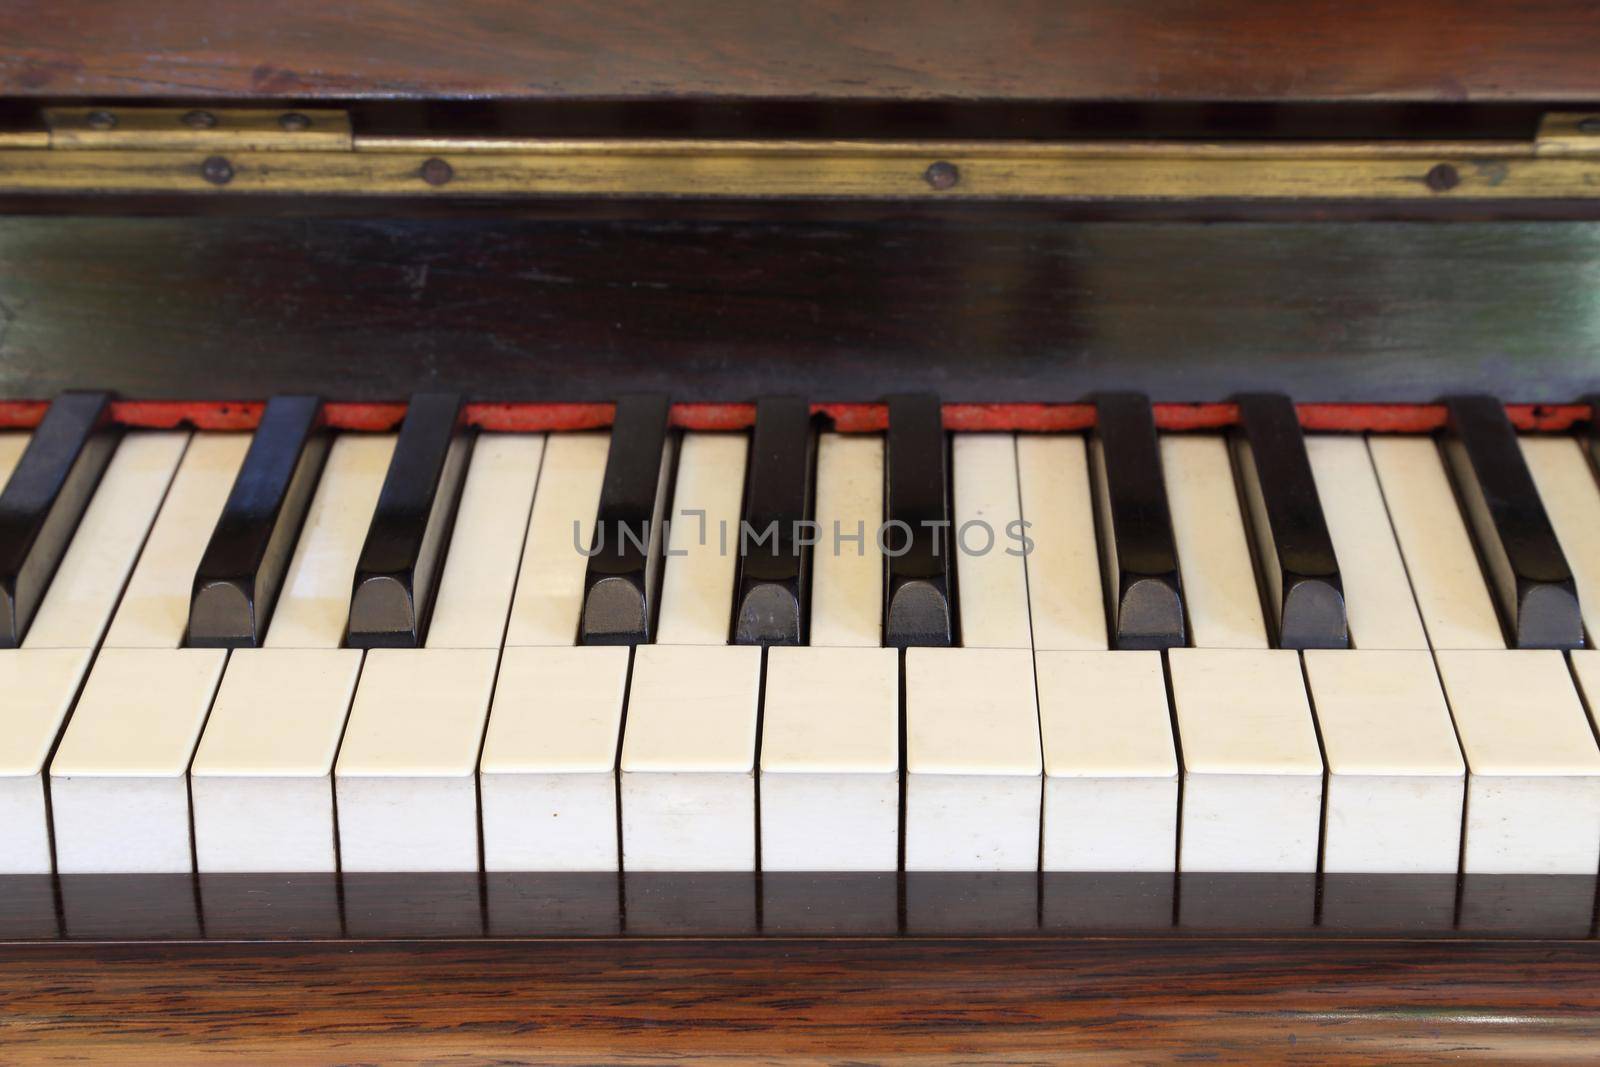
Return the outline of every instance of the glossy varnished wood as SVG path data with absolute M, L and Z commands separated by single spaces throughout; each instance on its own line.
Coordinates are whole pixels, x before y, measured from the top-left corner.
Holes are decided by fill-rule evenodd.
M 1311 401 L 1433 401 L 1446 392 L 1490 390 L 1508 401 L 1568 401 L 1594 387 L 1589 355 L 1600 343 L 1588 278 L 1600 224 L 1539 222 L 1223 224 L 1086 222 L 1008 211 L 951 211 L 937 216 L 668 219 L 611 207 L 603 217 L 378 219 L 25 217 L 0 218 L 0 399 L 42 399 L 68 388 L 99 387 L 140 399 L 260 399 L 289 387 L 340 400 L 400 400 L 413 391 L 450 388 L 474 400 L 606 401 L 648 389 L 698 401 L 743 401 L 778 390 L 820 401 L 875 400 L 911 388 L 937 388 L 946 402 L 1079 401 L 1101 390 L 1144 390 L 1156 400 L 1217 400 L 1267 388 Z
M 126 946 L 42 946 L 10 949 L 0 956 L 0 1034 L 9 1061 L 86 1057 L 126 1063 L 235 1060 L 534 1060 L 545 1062 L 855 1058 L 931 1062 L 975 1056 L 1038 1060 L 1122 1052 L 1238 1061 L 1391 1062 L 1417 1056 L 1471 1053 L 1501 1059 L 1585 1057 L 1600 1034 L 1600 971 L 1592 947 L 1581 945 L 1088 940 L 1062 943 L 925 940 L 915 941 L 708 941 Z
M 1156 0 L 1060 5 L 1041 0 L 1005 5 L 933 5 L 906 0 L 863 6 L 839 0 L 804 5 L 578 0 L 538 6 L 491 0 L 435 6 L 376 0 L 334 6 L 299 0 L 265 6 L 241 0 L 169 3 L 156 19 L 141 5 L 31 0 L 8 5 L 0 19 L 7 54 L 0 62 L 0 93 L 94 97 L 437 97 L 638 99 L 654 97 L 1058 100 L 1556 100 L 1600 97 L 1592 13 L 1571 0 L 1346 2 L 1235 2 L 1189 7 Z

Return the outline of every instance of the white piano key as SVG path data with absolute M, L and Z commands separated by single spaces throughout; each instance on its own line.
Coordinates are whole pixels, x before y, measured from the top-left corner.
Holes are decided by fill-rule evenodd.
M 661 645 L 721 645 L 729 641 L 734 587 L 738 561 L 741 511 L 748 442 L 744 433 L 688 433 L 683 438 L 672 499 L 657 641 Z
M 1225 439 L 1219 435 L 1164 435 L 1161 439 L 1161 452 L 1193 648 L 1268 648 L 1260 594 Z
M 552 434 L 547 441 L 518 574 L 505 647 L 574 645 L 581 614 L 587 551 L 591 546 L 610 440 L 609 434 L 599 433 Z
M 1428 650 L 1428 642 L 1366 441 L 1361 436 L 1307 435 L 1307 453 L 1339 566 L 1353 647 L 1366 650 Z
M 49 770 L 58 872 L 62 873 L 175 873 L 192 871 L 187 770 L 228 655 L 225 649 L 134 648 L 101 650 Z
M 756 869 L 754 772 L 761 656 L 758 646 L 643 646 L 636 649 L 621 761 L 623 864 L 628 871 L 748 871 Z
M 905 870 L 909 871 L 966 870 L 1036 870 L 1038 863 L 1042 762 L 1031 651 L 1010 649 L 912 648 L 905 652 L 906 726 Z
M 618 855 L 615 773 L 630 652 L 621 646 L 507 648 L 503 653 L 480 766 L 484 866 L 487 871 L 617 871 Z M 572 603 L 574 630 L 578 603 Z
M 28 649 L 0 651 L 0 742 L 0 874 L 47 874 L 52 873 L 49 824 L 42 770 L 62 724 L 72 705 L 94 652 L 90 649 Z
M 190 441 L 187 432 L 144 433 L 129 433 L 119 444 L 61 562 L 24 641 L 24 648 L 91 648 L 98 644 L 109 622 Z
M 503 640 L 545 441 L 540 435 L 485 434 L 476 443 L 458 507 L 455 524 L 426 641 L 427 648 L 499 648 Z
M 1457 650 L 1436 652 L 1435 658 L 1454 718 L 1468 770 L 1462 870 L 1466 874 L 1551 873 L 1593 874 L 1600 865 L 1600 752 L 1562 653 L 1548 650 L 1505 651 Z
M 342 433 L 332 445 L 286 574 L 265 640 L 265 647 L 288 649 L 336 649 L 343 641 L 352 595 L 355 568 L 394 449 L 395 434 Z
M 31 434 L 21 431 L 0 431 L 0 491 L 9 480 L 29 442 Z
M 1316 872 L 1324 769 L 1297 653 L 1285 650 L 1173 649 L 1169 654 L 1169 669 L 1185 779 L 1181 818 L 1179 867 L 1183 871 Z
M 894 871 L 898 861 L 899 815 L 899 655 L 894 649 L 834 647 L 773 647 L 768 653 L 761 750 L 761 868 L 770 871 Z
M 471 871 L 479 869 L 478 814 L 475 773 L 499 656 L 497 649 L 428 649 L 380 649 L 368 651 L 335 767 L 340 852 L 343 871 Z
M 249 445 L 251 435 L 230 433 L 198 433 L 191 439 L 113 618 L 104 642 L 106 648 L 177 649 L 184 641 L 195 573 Z
M 815 516 L 819 538 L 813 552 L 810 644 L 815 647 L 848 646 L 880 647 L 882 635 L 884 561 L 877 536 L 884 519 L 884 447 L 881 435 L 819 434 L 817 458 Z
M 1504 649 L 1504 639 L 1477 557 L 1436 444 L 1431 437 L 1375 436 L 1367 442 L 1431 646 L 1436 650 Z
M 1328 873 L 1454 873 L 1459 863 L 1465 767 L 1432 657 L 1424 651 L 1325 650 L 1304 652 L 1304 662 L 1328 768 L 1323 837 L 1323 870 Z
M 1160 653 L 1039 651 L 1035 655 L 1045 774 L 1041 868 L 1047 871 L 1172 871 L 1176 860 L 1179 775 L 1164 673 Z
M 1105 601 L 1096 535 L 1093 493 L 1089 478 L 1087 452 L 1083 439 L 1078 435 L 1018 436 L 1017 454 L 1022 513 L 1032 545 L 1025 562 L 1034 649 L 1102 651 L 1108 648 Z
M 954 435 L 952 447 L 954 529 L 949 541 L 956 558 L 962 645 L 966 647 L 1030 649 L 1032 645 L 1026 565 L 1021 546 L 1021 510 L 1015 437 L 1008 434 L 963 433 Z
M 357 649 L 239 649 L 233 651 L 191 770 L 196 860 L 200 872 L 335 871 L 337 866 L 331 769 L 361 667 L 362 655 Z
M 187 434 L 131 434 L 121 442 L 73 536 L 22 649 L 0 651 L 0 787 L 0 873 L 50 873 L 51 862 L 44 778 L 45 764 L 76 697 L 93 654 L 185 447 Z
M 1591 647 L 1600 635 L 1600 488 L 1581 444 L 1572 437 L 1525 435 L 1520 438 L 1521 450 L 1575 581 L 1585 628 Z

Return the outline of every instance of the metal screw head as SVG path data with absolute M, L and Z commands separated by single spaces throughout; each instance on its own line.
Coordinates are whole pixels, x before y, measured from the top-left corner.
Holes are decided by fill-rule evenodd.
M 1436 193 L 1445 192 L 1459 185 L 1461 180 L 1457 169 L 1452 165 L 1445 163 L 1440 163 L 1429 170 L 1424 180 L 1428 188 Z
M 201 173 L 204 180 L 211 184 L 219 186 L 228 184 L 234 177 L 234 168 L 228 159 L 222 156 L 211 156 L 204 161 L 201 168 Z
M 214 128 L 217 124 L 217 119 L 213 113 L 203 110 L 191 110 L 182 117 L 182 123 L 192 129 L 201 130 Z
M 86 115 L 86 122 L 91 129 L 104 131 L 115 128 L 117 124 L 117 118 L 112 112 L 104 110 L 93 110 Z
M 308 129 L 311 125 L 311 121 L 308 116 L 297 112 L 290 112 L 280 115 L 278 120 L 280 127 L 287 132 L 299 132 Z
M 948 189 L 956 185 L 960 179 L 960 173 L 957 166 L 947 161 L 938 161 L 929 165 L 924 174 L 924 178 L 931 187 L 938 190 Z
M 1587 117 L 1577 122 L 1576 127 L 1579 132 L 1585 134 L 1600 134 L 1600 117 Z
M 428 184 L 434 186 L 441 186 L 452 180 L 454 174 L 452 166 L 446 161 L 440 158 L 435 157 L 429 159 L 423 163 L 420 172 L 422 179 Z

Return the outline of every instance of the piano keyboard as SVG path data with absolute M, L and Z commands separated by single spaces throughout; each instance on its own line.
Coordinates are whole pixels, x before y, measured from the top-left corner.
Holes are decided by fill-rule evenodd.
M 114 430 L 102 395 L 57 399 L 36 431 L 0 437 L 0 872 L 631 871 L 1057 871 L 1594 873 L 1600 866 L 1600 753 L 1589 708 L 1600 691 L 1600 654 L 1583 647 L 1600 625 L 1600 490 L 1583 440 L 1516 434 L 1495 401 L 1457 398 L 1441 437 L 1303 434 L 1287 399 L 1246 397 L 1234 432 L 1158 433 L 1144 397 L 1105 396 L 1092 434 L 945 433 L 933 397 L 893 397 L 887 435 L 818 433 L 797 401 L 763 400 L 753 432 L 673 432 L 662 398 L 625 398 L 610 433 L 480 434 L 464 429 L 455 396 L 414 397 L 399 433 L 328 433 L 311 398 L 273 399 L 256 433 Z

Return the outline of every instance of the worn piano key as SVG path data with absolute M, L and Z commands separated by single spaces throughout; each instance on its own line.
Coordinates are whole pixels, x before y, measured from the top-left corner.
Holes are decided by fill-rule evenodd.
M 332 872 L 338 870 L 332 770 L 364 655 L 358 650 L 341 648 L 352 589 L 350 580 L 394 450 L 394 435 L 344 434 L 333 444 L 287 571 L 263 648 L 232 653 L 190 771 L 197 869 L 202 873 L 261 871 Z
M 762 397 L 757 403 L 756 422 L 751 444 L 748 486 L 745 497 L 744 524 L 739 544 L 740 566 L 735 606 L 734 641 L 741 644 L 794 645 L 804 643 L 811 551 L 805 523 L 809 518 L 814 435 L 811 428 L 809 403 L 798 397 Z
M 967 648 L 1032 648 L 1028 580 L 1021 541 L 1022 523 L 1015 436 L 1007 434 L 954 434 L 952 445 L 954 532 L 952 539 L 961 594 L 959 606 L 962 643 Z
M 883 540 L 886 561 L 884 643 L 889 647 L 948 646 L 954 642 L 954 619 L 951 602 L 949 515 L 947 504 L 946 448 L 939 399 L 931 394 L 900 395 L 889 398 L 888 467 L 886 491 L 887 511 Z
M 1076 435 L 1021 435 L 1016 443 L 1022 516 L 1031 545 L 1025 558 L 1033 646 L 1040 650 L 1105 650 L 1108 646 L 1105 599 L 1096 540 L 1095 513 L 1087 452 L 1083 437 Z
M 1172 528 L 1184 581 L 1184 596 L 1193 647 L 1200 648 L 1269 648 L 1260 595 L 1225 439 L 1219 435 L 1166 435 L 1159 442 L 1171 511 Z
M 461 398 L 454 394 L 419 394 L 411 398 L 379 500 L 357 564 L 346 643 L 357 648 L 395 647 L 412 649 L 423 644 L 473 440 L 461 422 Z
M 610 435 L 597 433 L 552 434 L 547 441 L 518 574 L 505 646 L 571 646 L 577 641 L 583 601 L 587 549 L 593 542 L 595 521 L 607 459 Z
M 1178 558 L 1152 410 L 1147 397 L 1135 394 L 1104 394 L 1096 399 L 1096 427 L 1091 443 L 1101 547 L 1114 647 L 1121 650 L 1163 649 L 1186 644 L 1185 612 L 1180 583 Z
M 437 608 L 424 648 L 368 653 L 335 769 L 342 868 L 347 871 L 475 871 L 479 865 L 479 817 L 476 774 L 518 562 L 536 488 L 543 437 L 495 433 L 476 446 L 461 496 L 450 556 L 439 582 Z
M 1363 650 L 1428 650 L 1428 641 L 1366 441 L 1358 436 L 1321 434 L 1308 437 L 1305 445 L 1329 532 L 1338 558 L 1348 627 L 1353 646 Z
M 669 405 L 664 395 L 626 396 L 617 403 L 590 558 L 585 577 L 580 642 L 586 644 L 638 644 L 652 639 L 662 538 L 662 522 L 669 494 L 672 452 L 667 429 Z
M 22 648 L 0 651 L 0 775 L 0 873 L 50 873 L 52 866 L 44 771 L 52 748 L 75 699 L 94 652 L 185 448 L 187 433 L 139 433 L 123 438 L 76 530 Z
M 896 651 L 882 648 L 814 647 L 772 649 L 768 653 L 760 751 L 761 799 L 761 868 L 765 871 L 894 871 L 897 865 L 899 826 L 899 663 Z
M 1323 869 L 1329 873 L 1454 873 L 1458 867 L 1465 767 L 1432 657 L 1425 651 L 1379 650 L 1313 650 L 1305 653 L 1304 666 L 1326 756 L 1328 773 L 1323 838 Z
M 1553 650 L 1439 651 L 1435 657 L 1469 771 L 1461 869 L 1463 874 L 1593 874 L 1600 863 L 1600 751 L 1563 655 Z M 1586 653 L 1573 656 L 1576 668 L 1592 701 L 1594 676 Z
M 1576 649 L 1583 646 L 1582 622 L 1574 579 L 1501 403 L 1488 396 L 1456 396 L 1447 401 L 1449 421 L 1443 447 L 1454 481 L 1500 606 L 1512 647 Z
M 1168 653 L 1174 712 L 1185 774 L 1180 833 L 1179 868 L 1183 871 L 1316 872 L 1323 779 L 1323 765 L 1297 653 L 1287 650 L 1227 649 L 1175 649 Z
M 1250 394 L 1238 400 L 1244 432 L 1234 435 L 1234 453 L 1240 482 L 1247 504 L 1277 646 L 1290 649 L 1347 648 L 1350 641 L 1339 566 L 1295 408 L 1288 398 L 1280 394 Z
M 618 871 L 616 763 L 631 653 L 625 647 L 508 647 L 502 655 L 480 766 L 484 868 L 491 872 L 532 871 Z
M 1003 870 L 1038 870 L 1042 761 L 1031 651 L 1024 649 L 908 649 L 905 662 L 906 771 L 904 865 L 906 871 Z
M 112 454 L 116 436 L 109 427 L 109 395 L 104 393 L 68 392 L 53 401 L 0 494 L 0 648 L 18 648 Z
M 816 516 L 819 540 L 814 554 L 809 633 L 810 644 L 821 647 L 850 646 L 878 647 L 882 644 L 885 566 L 877 534 L 883 520 L 884 444 L 880 436 L 825 433 L 818 436 Z
M 240 471 L 195 575 L 187 642 L 192 647 L 251 648 L 260 645 L 279 592 L 280 583 L 327 455 L 329 436 L 320 429 L 321 400 L 308 396 L 278 396 L 268 401 Z
M 1430 645 L 1435 650 L 1505 648 L 1504 636 L 1438 449 L 1431 437 L 1374 436 L 1367 443 Z M 1366 647 L 1358 631 L 1357 647 Z
M 50 766 L 50 788 L 58 870 L 62 873 L 164 872 L 184 873 L 193 871 L 188 769 L 227 658 L 226 650 L 179 648 L 186 628 L 193 575 L 250 443 L 243 434 L 203 433 L 192 438 L 149 533 L 105 640 Z
M 1160 656 L 1155 652 L 1040 651 L 1035 655 L 1045 774 L 1041 864 L 1044 871 L 1172 871 L 1176 860 L 1179 776 L 1165 677 Z
M 661 588 L 661 606 L 655 640 L 662 645 L 722 645 L 728 643 L 737 576 L 740 503 L 745 481 L 748 441 L 742 433 L 688 433 L 681 442 Z
M 754 646 L 644 645 L 636 648 L 620 767 L 621 777 L 623 867 L 629 871 L 751 871 L 756 870 L 755 765 L 762 650 Z
M 1520 437 L 1520 448 L 1573 575 L 1586 632 L 1591 642 L 1600 634 L 1600 485 L 1579 441 L 1565 435 L 1530 435 Z

